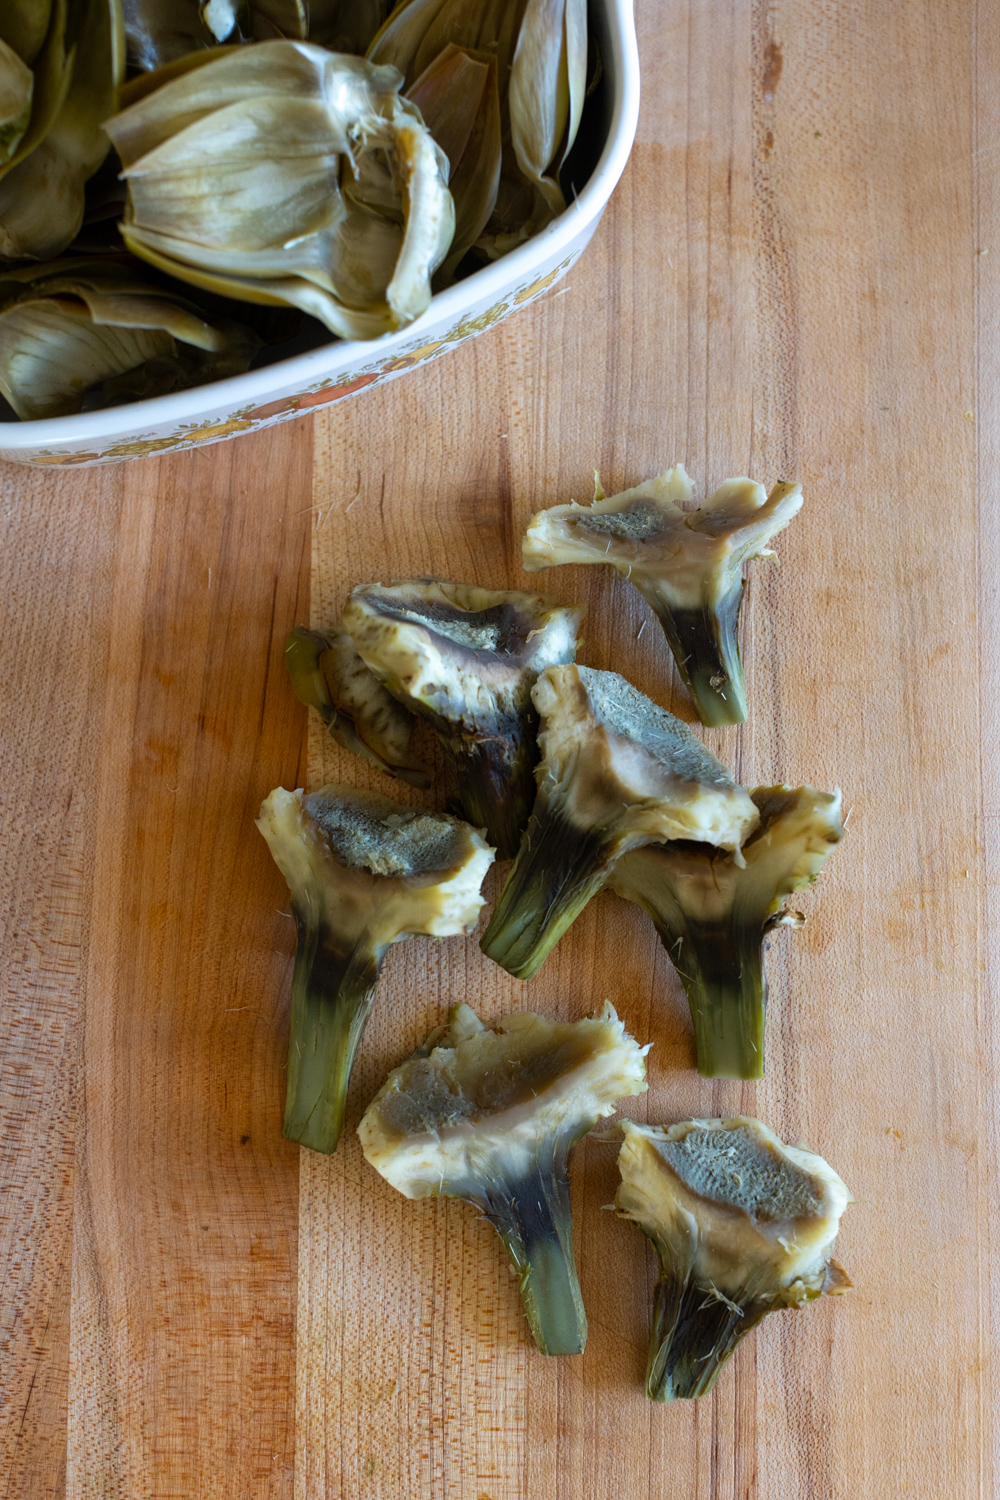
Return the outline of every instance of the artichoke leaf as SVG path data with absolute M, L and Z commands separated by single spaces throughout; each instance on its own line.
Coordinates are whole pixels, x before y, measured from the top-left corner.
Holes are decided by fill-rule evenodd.
M 34 81 L 32 70 L 21 60 L 16 51 L 0 38 L 0 165 L 9 160 L 17 150 L 30 122 Z
M 496 61 L 494 56 L 451 44 L 443 50 L 408 91 L 408 97 L 421 110 L 422 117 L 451 164 L 449 187 L 455 206 L 456 226 L 451 248 L 436 277 L 435 285 L 448 285 L 461 259 L 483 232 L 493 212 L 499 186 L 502 155 L 502 132 Z
M 313 0 L 309 6 L 308 25 L 309 39 L 334 51 L 362 55 L 366 52 L 392 8 L 391 0 Z
M 0 40 L 10 47 L 29 68 L 33 68 L 47 38 L 54 8 L 53 0 L 5 0 L 0 16 Z
M 108 404 L 108 383 L 159 361 L 139 382 L 135 394 L 152 394 L 246 370 L 262 341 L 238 323 L 209 324 L 188 301 L 153 285 L 112 263 L 81 259 L 21 270 L 0 281 L 0 389 L 20 417 L 27 420 L 71 414 L 86 405 Z M 128 385 L 113 389 L 127 395 Z
M 118 0 L 90 0 L 77 14 L 81 29 L 72 54 L 71 76 L 61 103 L 42 139 L 25 155 L 25 147 L 35 132 L 35 109 L 27 132 L 0 182 L 0 257 L 12 260 L 51 258 L 67 246 L 78 232 L 84 216 L 84 184 L 107 156 L 108 143 L 100 124 L 114 107 L 124 61 Z
M 132 104 L 106 127 L 122 159 L 129 195 L 122 232 L 130 250 L 179 279 L 244 300 L 291 304 L 318 317 L 337 335 L 367 339 L 410 322 L 428 306 L 431 276 L 448 249 L 454 228 L 454 210 L 446 185 L 447 163 L 412 105 L 398 97 L 399 72 L 301 43 L 276 41 L 228 51 L 211 63 L 176 76 Z

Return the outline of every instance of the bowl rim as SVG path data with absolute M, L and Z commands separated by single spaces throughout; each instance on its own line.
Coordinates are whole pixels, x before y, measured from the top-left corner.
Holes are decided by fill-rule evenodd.
M 639 61 L 632 0 L 596 0 L 608 23 L 609 56 L 604 60 L 612 82 L 612 105 L 607 137 L 595 168 L 581 192 L 549 226 L 517 249 L 433 297 L 425 313 L 404 328 L 371 340 L 336 340 L 253 371 L 175 393 L 91 412 L 46 419 L 0 422 L 0 449 L 10 451 L 55 443 L 91 443 L 132 430 L 145 430 L 217 410 L 256 402 L 295 386 L 308 386 L 336 368 L 374 357 L 377 351 L 389 354 L 404 341 L 418 339 L 446 320 L 457 321 L 480 301 L 498 300 L 542 259 L 555 258 L 580 235 L 582 229 L 600 216 L 625 167 L 636 133 L 639 105 Z

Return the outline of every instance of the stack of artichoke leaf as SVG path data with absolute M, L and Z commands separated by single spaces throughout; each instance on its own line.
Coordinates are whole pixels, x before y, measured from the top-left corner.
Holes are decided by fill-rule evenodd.
M 119 0 L 5 0 L 0 9 L 0 261 L 40 260 L 58 254 L 71 242 L 83 221 L 85 184 L 107 156 L 108 140 L 100 126 L 115 109 L 117 88 L 124 72 L 124 43 Z
M 449 248 L 455 216 L 447 185 L 447 162 L 412 104 L 399 97 L 399 73 L 301 42 L 276 41 L 228 50 L 173 77 L 126 109 L 106 126 L 123 164 L 129 191 L 123 235 L 129 249 L 167 273 L 192 285 L 247 301 L 295 306 L 316 317 L 340 337 L 368 338 L 407 325 L 430 303 L 430 278 Z
M 493 56 L 496 60 L 502 149 L 496 204 L 476 243 L 480 253 L 496 259 L 540 230 L 567 206 L 558 177 L 578 132 L 587 82 L 586 0 L 402 0 L 376 37 L 367 55 L 374 61 L 398 66 L 411 89 L 445 49 L 454 46 Z M 459 219 L 464 211 L 459 197 Z
M 242 324 L 217 319 L 210 323 L 188 299 L 115 262 L 69 257 L 0 276 L 0 390 L 22 420 L 41 419 L 76 413 L 86 404 L 93 407 L 160 394 L 246 371 L 262 340 Z

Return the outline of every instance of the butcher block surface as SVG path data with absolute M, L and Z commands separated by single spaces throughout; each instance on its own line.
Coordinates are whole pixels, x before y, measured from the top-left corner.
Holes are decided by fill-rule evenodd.
M 996 1073 L 1000 463 L 1000 8 L 974 0 L 638 3 L 644 98 L 634 155 L 590 250 L 547 298 L 435 363 L 314 417 L 210 448 L 73 473 L 2 467 L 0 902 L 0 1496 L 10 1500 L 639 1500 L 992 1500 L 996 1478 Z M 468 940 L 415 939 L 390 951 L 353 1083 L 345 1140 L 327 1159 L 281 1137 L 293 929 L 285 886 L 252 822 L 267 791 L 338 780 L 395 790 L 323 735 L 291 697 L 281 655 L 291 625 L 333 623 L 354 583 L 435 574 L 494 588 L 540 588 L 589 607 L 581 661 L 619 671 L 681 717 L 692 717 L 657 623 L 636 592 L 602 568 L 523 574 L 519 539 L 539 507 L 630 485 L 678 460 L 703 494 L 731 475 L 801 481 L 806 503 L 769 560 L 751 565 L 741 635 L 751 709 L 746 726 L 699 732 L 743 782 L 842 787 L 848 832 L 814 888 L 797 898 L 808 924 L 771 942 L 767 1078 L 746 1084 L 700 1079 L 683 994 L 649 921 L 608 893 L 592 902 L 533 982 L 513 981 Z M 854 1290 L 766 1320 L 742 1345 L 710 1398 L 658 1407 L 641 1394 L 655 1260 L 640 1233 L 611 1214 L 617 1145 L 603 1131 L 578 1147 L 572 1169 L 577 1261 L 591 1329 L 584 1356 L 547 1360 L 532 1347 L 499 1240 L 467 1204 L 405 1201 L 365 1164 L 352 1127 L 383 1078 L 460 999 L 490 1020 L 518 1007 L 577 1019 L 610 999 L 648 1054 L 649 1092 L 623 1103 L 641 1121 L 748 1113 L 825 1156 L 854 1192 L 837 1245 Z M 441 806 L 450 788 L 441 762 L 434 792 L 395 791 L 413 805 Z

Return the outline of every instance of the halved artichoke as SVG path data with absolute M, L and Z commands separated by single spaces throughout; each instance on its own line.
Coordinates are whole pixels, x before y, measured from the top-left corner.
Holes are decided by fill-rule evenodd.
M 59 254 L 73 239 L 83 219 L 85 183 L 107 156 L 108 143 L 100 124 L 116 108 L 117 88 L 124 75 L 125 53 L 120 0 L 8 0 L 0 10 L 0 217 L 0 261 L 43 260 Z M 24 72 L 31 71 L 30 90 Z
M 609 885 L 618 894 L 642 906 L 651 917 L 688 996 L 696 1041 L 698 1071 L 707 1077 L 759 1078 L 764 1076 L 764 1036 L 767 994 L 763 946 L 766 935 L 779 925 L 802 925 L 802 915 L 781 909 L 786 896 L 812 883 L 843 833 L 840 792 L 824 793 L 809 787 L 759 787 L 749 792 L 761 819 L 742 847 L 740 865 L 732 855 L 704 845 L 686 842 L 651 844 L 625 855 L 612 872 Z
M 800 1307 L 824 1294 L 846 1291 L 851 1282 L 831 1254 L 843 1211 L 853 1197 L 824 1159 L 802 1147 L 788 1146 L 757 1119 L 739 1117 L 730 1119 L 692 1119 L 667 1127 L 621 1122 L 625 1138 L 618 1161 L 622 1180 L 615 1199 L 617 1210 L 646 1233 L 660 1260 L 660 1277 L 655 1290 L 646 1384 L 646 1396 L 662 1402 L 707 1394 L 740 1341 L 769 1311 Z
M 26 420 L 68 415 L 83 409 L 161 394 L 245 371 L 263 342 L 248 327 L 225 320 L 208 323 L 199 308 L 178 293 L 152 283 L 127 265 L 79 257 L 0 274 L 0 390 L 18 415 Z
M 449 248 L 455 223 L 446 160 L 412 104 L 398 96 L 399 73 L 301 42 L 273 41 L 229 49 L 152 87 L 105 126 L 123 162 L 129 198 L 122 233 L 130 250 L 182 281 L 241 300 L 292 305 L 320 319 L 335 335 L 369 339 L 413 321 L 430 303 L 431 277 Z
M 598 478 L 592 506 L 560 505 L 536 514 L 523 541 L 523 564 L 529 573 L 562 564 L 608 564 L 635 585 L 658 616 L 682 677 L 706 726 L 744 722 L 748 713 L 737 638 L 738 615 L 744 589 L 743 564 L 754 557 L 771 555 L 766 544 L 795 517 L 802 504 L 801 486 L 780 481 L 767 496 L 762 486 L 744 478 L 729 479 L 697 509 L 681 509 L 693 499 L 693 487 L 681 464 L 636 487 L 606 499 Z
M 410 87 L 450 43 L 496 57 L 503 148 L 503 163 L 496 208 L 477 244 L 490 257 L 502 255 L 539 230 L 567 206 L 557 177 L 578 132 L 586 86 L 587 56 L 586 0 L 401 0 L 374 40 L 368 54 L 373 61 L 398 66 Z
M 552 663 L 573 661 L 584 610 L 563 606 L 549 596 L 489 591 L 470 585 L 426 580 L 355 588 L 345 608 L 342 620 L 363 660 L 397 699 L 430 722 L 455 766 L 464 813 L 474 825 L 485 827 L 501 858 L 513 858 L 533 801 L 536 715 L 530 697 L 537 675 Z
M 292 629 L 285 643 L 285 660 L 294 692 L 301 702 L 319 712 L 332 737 L 345 748 L 387 773 L 422 789 L 429 785 L 429 775 L 408 758 L 413 716 L 387 692 L 359 656 L 347 631 L 340 627 L 328 627 L 323 633 L 299 626 Z
M 342 1133 L 350 1075 L 372 1003 L 382 961 L 391 945 L 416 934 L 445 937 L 470 931 L 484 903 L 480 888 L 494 854 L 478 833 L 456 818 L 411 809 L 381 796 L 342 785 L 330 785 L 308 795 L 277 788 L 263 803 L 257 825 L 288 884 L 298 940 L 293 976 L 289 1060 L 284 1133 L 287 1137 L 322 1153 L 333 1152 Z
M 616 864 L 631 848 L 668 839 L 689 839 L 737 851 L 758 820 L 758 811 L 746 792 L 683 723 L 649 700 L 618 674 L 571 665 L 550 668 L 539 677 L 531 696 L 543 723 L 538 742 L 542 757 L 536 771 L 538 793 L 521 848 L 481 944 L 484 952 L 520 979 L 533 977 L 559 938 L 608 879 Z
M 645 1091 L 645 1052 L 624 1029 L 612 1006 L 607 1002 L 597 1016 L 574 1023 L 554 1022 L 529 1012 L 513 1013 L 488 1030 L 466 1004 L 454 1006 L 447 1027 L 432 1032 L 421 1050 L 392 1072 L 365 1114 L 358 1129 L 366 1159 L 398 1190 L 411 1199 L 442 1195 L 460 1198 L 478 1207 L 501 1236 L 519 1281 L 525 1310 L 536 1344 L 545 1355 L 582 1353 L 588 1328 L 573 1256 L 568 1169 L 572 1148 L 599 1118 L 612 1114 L 618 1098 Z

